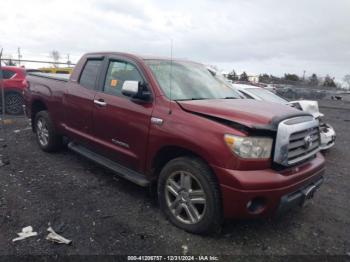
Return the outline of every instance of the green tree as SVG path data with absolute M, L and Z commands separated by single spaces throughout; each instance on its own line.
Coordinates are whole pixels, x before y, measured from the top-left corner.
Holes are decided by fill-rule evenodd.
M 235 71 L 234 68 L 227 76 L 228 79 L 233 81 L 237 81 L 238 80 L 238 76 Z
M 240 76 L 239 80 L 242 81 L 248 81 L 248 76 L 245 71 L 240 75 Z
M 295 74 L 285 74 L 284 76 L 284 80 L 297 82 L 298 80 L 299 82 L 299 77 Z
M 5 65 L 10 66 L 17 66 L 15 62 L 12 61 L 12 59 L 8 59 L 10 60 L 4 61 L 4 63 Z
M 270 83 L 271 80 L 269 75 L 265 73 L 266 74 L 259 75 L 259 82 L 266 83 Z
M 334 79 L 335 78 L 332 78 L 328 75 L 327 75 L 324 80 L 323 85 L 323 86 L 328 87 L 336 87 L 336 85 Z

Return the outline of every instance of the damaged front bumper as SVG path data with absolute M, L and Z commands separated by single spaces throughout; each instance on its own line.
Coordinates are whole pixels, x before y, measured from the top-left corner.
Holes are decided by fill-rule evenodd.
M 317 190 L 322 184 L 324 180 L 323 176 L 319 176 L 321 177 L 316 177 L 313 181 L 293 192 L 283 196 L 281 198 L 280 204 L 277 211 L 277 215 L 278 214 L 286 213 L 285 212 L 298 206 L 303 207 L 308 200 L 312 199 L 314 195 Z
M 321 143 L 320 148 L 321 150 L 325 150 L 331 148 L 335 143 L 336 135 L 335 131 L 331 125 L 325 123 L 321 123 L 323 124 L 320 124 L 320 133 Z

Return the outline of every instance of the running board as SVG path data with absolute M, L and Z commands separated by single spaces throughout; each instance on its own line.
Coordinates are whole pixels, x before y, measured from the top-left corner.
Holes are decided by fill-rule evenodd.
M 144 175 L 135 171 L 125 167 L 109 159 L 90 150 L 80 145 L 73 142 L 69 142 L 68 146 L 71 150 L 107 168 L 111 170 L 122 177 L 138 185 L 145 187 L 149 185 L 150 181 L 146 179 Z

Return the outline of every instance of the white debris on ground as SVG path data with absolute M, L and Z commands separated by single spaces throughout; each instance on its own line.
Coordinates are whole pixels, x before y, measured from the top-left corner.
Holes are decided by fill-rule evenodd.
M 53 227 L 50 227 L 46 230 L 49 232 L 51 232 L 47 235 L 46 239 L 53 242 L 61 244 L 65 244 L 69 245 L 72 241 L 67 239 L 60 235 L 55 232 L 52 228 Z
M 22 240 L 33 236 L 37 236 L 38 234 L 37 232 L 33 232 L 33 228 L 30 226 L 22 228 L 22 232 L 16 234 L 20 237 L 18 237 L 12 240 L 14 242 Z
M 183 255 L 186 255 L 188 252 L 188 246 L 186 245 L 182 245 L 182 251 Z
M 46 238 L 46 240 L 61 244 L 65 244 L 69 245 L 72 241 L 63 237 L 55 232 L 52 228 L 53 227 L 49 227 L 47 230 L 49 233 Z M 33 231 L 33 227 L 32 226 L 29 226 L 22 228 L 22 232 L 18 233 L 17 232 L 18 237 L 13 239 L 12 242 L 23 240 L 30 237 L 36 236 L 39 234 L 38 233 Z
M 29 127 L 28 127 L 21 129 L 17 129 L 12 132 L 16 134 L 17 134 L 23 131 L 31 130 L 33 128 Z

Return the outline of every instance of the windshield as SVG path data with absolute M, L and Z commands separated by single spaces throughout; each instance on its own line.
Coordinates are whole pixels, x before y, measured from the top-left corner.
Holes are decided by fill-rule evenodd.
M 235 93 L 238 98 L 245 98 L 245 96 L 239 92 L 239 91 L 234 88 L 227 78 L 225 78 L 222 74 L 214 72 L 210 70 L 208 70 L 212 76 L 213 75 L 216 79 L 216 80 L 225 85 L 229 86 Z
M 265 89 L 261 88 L 248 88 L 247 91 L 261 98 L 262 100 L 272 102 L 281 103 L 285 104 L 289 102 L 288 101 L 269 91 Z
M 150 68 L 158 82 L 161 88 L 169 99 L 176 100 L 185 100 L 208 99 L 224 99 L 239 98 L 239 95 L 228 85 L 218 80 L 209 73 L 205 66 L 190 62 L 185 62 L 161 60 L 145 60 L 146 63 Z

